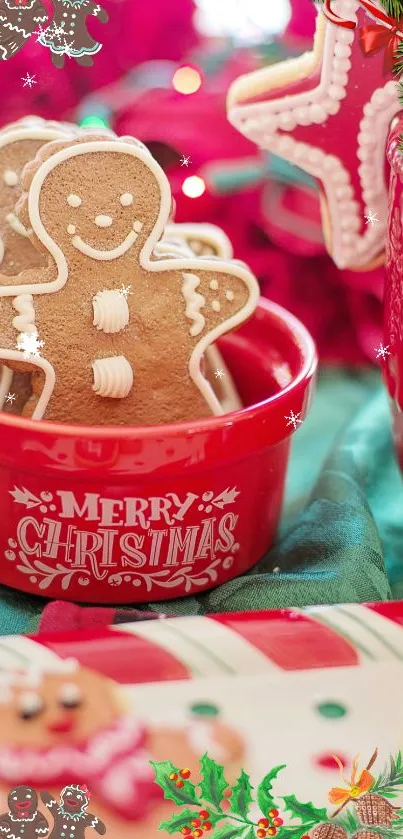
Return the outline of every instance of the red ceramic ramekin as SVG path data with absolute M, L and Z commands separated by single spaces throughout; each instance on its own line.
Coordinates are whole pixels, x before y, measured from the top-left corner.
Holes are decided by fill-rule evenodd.
M 399 150 L 400 140 L 403 133 L 403 117 L 396 121 L 390 136 L 388 147 L 388 158 L 391 169 L 389 193 L 389 212 L 387 246 L 386 279 L 384 301 L 384 344 L 386 353 L 383 365 L 384 374 L 391 402 L 393 425 L 393 431 L 398 460 L 403 472 L 403 154 Z
M 246 408 L 234 413 L 195 422 L 141 428 L 83 427 L 30 421 L 0 413 L 0 583 L 43 596 L 99 603 L 129 603 L 168 599 L 204 591 L 243 573 L 261 558 L 274 538 L 281 508 L 291 435 L 307 413 L 312 395 L 317 361 L 313 340 L 300 322 L 283 309 L 263 299 L 251 321 L 219 344 L 237 383 Z

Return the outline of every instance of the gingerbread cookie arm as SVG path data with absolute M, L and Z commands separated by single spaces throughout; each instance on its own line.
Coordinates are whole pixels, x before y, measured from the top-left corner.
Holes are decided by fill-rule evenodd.
M 92 15 L 96 17 L 103 23 L 107 23 L 109 20 L 109 16 L 106 10 L 98 4 L 96 4 L 94 8 L 91 12 Z
M 6 837 L 10 830 L 9 816 L 8 813 L 7 813 L 0 815 L 0 836 L 2 836 Z
M 184 298 L 186 308 L 185 312 L 189 323 L 189 333 L 196 340 L 189 362 L 189 374 L 215 415 L 223 414 L 223 409 L 211 387 L 201 372 L 201 361 L 206 349 L 221 336 L 240 325 L 252 315 L 258 303 L 260 291 L 256 278 L 242 264 L 203 260 L 193 264 L 196 269 L 183 272 L 182 294 Z
M 106 828 L 105 824 L 94 815 L 92 814 L 87 814 L 85 822 L 86 827 L 91 827 L 100 835 L 106 835 Z
M 48 791 L 42 791 L 40 794 L 41 799 L 43 803 L 50 812 L 53 813 L 57 807 L 57 802 L 53 797 Z
M 38 837 L 44 837 L 48 833 L 49 829 L 49 825 L 46 819 L 42 813 L 38 813 L 37 818 L 37 823 L 35 828 L 35 832 Z

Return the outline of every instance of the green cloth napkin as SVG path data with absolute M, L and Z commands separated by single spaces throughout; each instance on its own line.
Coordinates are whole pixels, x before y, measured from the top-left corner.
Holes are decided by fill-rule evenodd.
M 403 598 L 403 486 L 393 453 L 387 399 L 377 371 L 367 370 L 352 371 L 328 368 L 321 371 L 316 395 L 309 416 L 295 434 L 286 491 L 284 513 L 276 544 L 263 560 L 246 575 L 234 580 L 207 594 L 143 606 L 143 610 L 175 615 L 201 614 L 211 612 L 276 608 L 330 603 L 376 601 Z M 0 588 L 0 634 L 35 631 L 44 605 L 43 600 Z

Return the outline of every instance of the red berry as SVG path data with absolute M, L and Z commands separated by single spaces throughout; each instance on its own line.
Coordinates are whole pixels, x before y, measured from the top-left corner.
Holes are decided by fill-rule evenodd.
M 200 829 L 195 829 L 193 832 L 193 836 L 197 839 L 199 839 L 199 837 L 202 837 L 203 833 L 204 832 Z
M 266 835 L 266 831 L 263 829 L 258 829 L 257 832 L 257 837 L 259 837 L 259 839 L 264 839 L 264 838 Z
M 278 817 L 279 818 L 274 818 L 272 824 L 276 827 L 283 825 L 283 821 L 282 819 Z
M 232 790 L 229 788 L 227 788 L 224 792 L 224 798 L 230 798 L 232 795 Z
M 279 811 L 276 809 L 271 809 L 268 814 L 270 818 L 274 818 L 278 816 L 279 815 Z
M 172 773 L 172 775 L 171 773 L 169 777 L 170 779 L 171 780 L 177 780 L 178 778 L 178 774 L 176 773 Z
M 259 820 L 258 825 L 259 827 L 263 828 L 267 828 L 269 827 L 269 823 L 268 819 L 264 818 L 263 818 Z
M 273 836 L 276 835 L 277 831 L 275 827 L 269 827 L 267 831 L 267 833 L 269 836 Z
M 192 819 L 190 823 L 192 827 L 196 828 L 200 827 L 201 823 L 201 820 L 199 819 Z
M 175 784 L 175 786 L 179 789 L 183 788 L 184 784 L 184 782 L 180 780 L 177 780 Z
M 188 827 L 186 826 L 181 829 L 181 833 L 186 836 L 189 836 L 191 833 L 191 829 Z
M 208 831 L 212 829 L 212 824 L 209 822 L 207 821 L 203 823 L 202 826 L 205 831 Z
M 201 819 L 206 820 L 204 819 L 208 819 L 209 815 L 209 812 L 206 810 L 201 810 L 199 814 Z
M 191 773 L 190 769 L 186 768 L 179 771 L 181 772 L 179 773 L 182 779 L 187 779 L 190 777 Z

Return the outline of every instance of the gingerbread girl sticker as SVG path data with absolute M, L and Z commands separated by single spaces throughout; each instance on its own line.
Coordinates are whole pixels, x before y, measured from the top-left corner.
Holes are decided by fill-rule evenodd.
M 106 826 L 96 816 L 87 812 L 90 796 L 86 785 L 78 785 L 72 784 L 62 789 L 59 805 L 49 792 L 41 792 L 41 799 L 54 818 L 54 827 L 48 839 L 85 839 L 86 828 L 91 827 L 100 835 L 106 835 Z
M 63 68 L 66 55 L 75 59 L 77 63 L 83 66 L 93 66 L 93 56 L 102 49 L 102 44 L 94 40 L 88 31 L 86 23 L 87 16 L 95 16 L 103 23 L 107 23 L 109 18 L 106 10 L 93 0 L 53 0 L 55 11 L 51 24 L 47 28 L 38 38 L 38 42 L 51 50 L 53 64 L 59 68 Z
M 0 359 L 11 367 L 27 357 L 24 348 L 36 349 L 29 361 L 46 375 L 43 389 L 35 388 L 30 409 L 33 418 L 89 424 L 157 424 L 169 421 L 185 421 L 224 413 L 222 405 L 202 372 L 201 363 L 206 349 L 222 335 L 241 325 L 254 312 L 259 296 L 259 284 L 243 263 L 192 257 L 156 259 L 151 256 L 163 233 L 171 210 L 171 194 L 167 177 L 148 151 L 133 140 L 90 136 L 71 141 L 46 144 L 24 172 L 23 186 L 28 195 L 18 217 L 33 230 L 33 240 L 48 251 L 48 265 L 11 277 L 0 276 L 0 298 L 13 297 L 14 319 L 0 318 Z
M 26 786 L 17 786 L 11 790 L 8 796 L 8 812 L 0 816 L 0 835 L 5 835 L 11 839 L 44 839 L 48 835 L 49 827 L 47 820 L 41 812 L 38 812 L 38 796 L 33 788 Z

